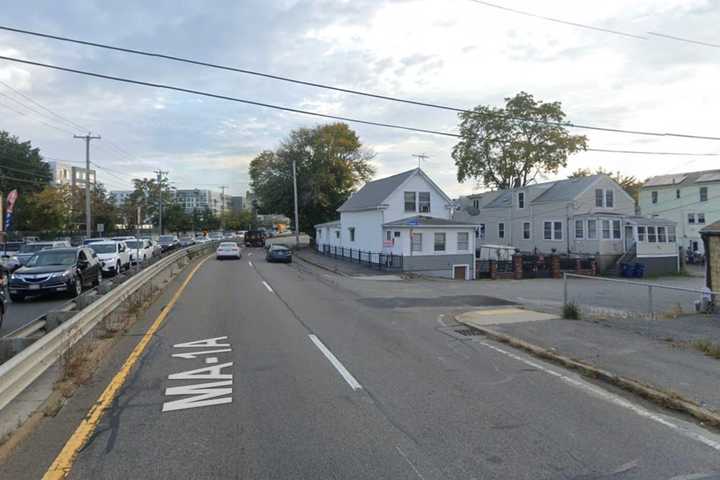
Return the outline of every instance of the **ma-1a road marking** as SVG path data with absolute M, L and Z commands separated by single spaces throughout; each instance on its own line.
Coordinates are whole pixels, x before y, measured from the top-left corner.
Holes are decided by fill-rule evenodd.
M 232 403 L 232 385 L 233 381 L 232 370 L 233 362 L 219 363 L 218 354 L 224 354 L 232 351 L 230 343 L 220 343 L 227 340 L 228 336 L 223 336 L 176 344 L 172 348 L 181 349 L 181 353 L 174 353 L 171 357 L 189 360 L 202 359 L 207 366 L 168 375 L 168 380 L 213 380 L 209 382 L 198 383 L 169 387 L 165 390 L 165 397 L 180 396 L 184 398 L 163 402 L 162 412 Z M 230 370 L 224 374 L 223 369 Z

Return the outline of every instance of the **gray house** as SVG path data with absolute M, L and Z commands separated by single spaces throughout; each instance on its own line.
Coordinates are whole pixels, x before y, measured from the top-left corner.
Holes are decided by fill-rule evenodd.
M 675 222 L 658 218 L 646 218 L 635 215 L 635 201 L 615 181 L 604 174 L 536 184 L 516 189 L 486 192 L 461 198 L 454 218 L 459 221 L 475 223 L 477 227 L 477 245 L 510 245 L 522 252 L 554 253 L 595 257 L 601 272 L 614 266 L 619 261 L 644 263 L 647 272 L 652 274 L 678 271 L 679 264 Z

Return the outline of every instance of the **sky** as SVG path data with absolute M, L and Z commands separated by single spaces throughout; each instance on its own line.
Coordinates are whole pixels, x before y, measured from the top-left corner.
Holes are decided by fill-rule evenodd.
M 29 0 L 4 4 L 1 25 L 119 46 L 152 51 L 374 93 L 465 108 L 481 105 L 503 106 L 504 99 L 525 90 L 542 101 L 560 101 L 570 122 L 623 129 L 671 132 L 720 137 L 720 49 L 647 35 L 651 31 L 720 45 L 720 0 L 606 0 L 602 2 L 559 0 L 495 0 L 508 8 L 641 36 L 636 38 L 581 28 L 501 10 L 470 0 L 260 0 L 197 2 L 127 0 L 122 2 Z M 263 150 L 276 148 L 292 129 L 326 123 L 322 119 L 153 88 L 129 85 L 0 60 L 0 127 L 40 148 L 44 158 L 83 162 L 85 145 L 71 135 L 90 131 L 103 137 L 92 143 L 92 160 L 102 167 L 97 176 L 109 190 L 130 189 L 132 178 L 152 176 L 155 169 L 163 169 L 176 188 L 205 188 L 240 195 L 248 189 L 250 160 Z M 458 118 L 453 112 L 390 102 L 235 73 L 0 31 L 0 55 L 210 92 L 323 113 L 443 131 L 457 131 Z M 453 197 L 483 189 L 471 181 L 458 184 L 451 150 L 457 139 L 351 123 L 365 147 L 372 150 L 378 178 L 418 166 L 413 154 L 428 154 L 421 166 Z M 567 168 L 548 178 L 561 178 L 574 169 L 599 167 L 643 178 L 658 174 L 720 167 L 720 156 L 670 156 L 585 152 L 570 156 Z M 604 149 L 720 154 L 720 141 L 643 136 L 572 129 L 589 137 L 589 147 Z M 62 116 L 52 115 L 28 98 Z

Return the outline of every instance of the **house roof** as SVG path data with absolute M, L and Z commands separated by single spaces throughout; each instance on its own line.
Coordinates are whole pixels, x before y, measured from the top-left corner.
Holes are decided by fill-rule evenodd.
M 532 201 L 532 203 L 569 201 L 574 199 L 600 177 L 600 175 L 590 175 L 592 176 L 574 178 L 557 181 Z
M 394 191 L 413 174 L 420 169 L 414 169 L 384 178 L 366 183 L 361 189 L 350 196 L 338 209 L 339 212 L 348 211 L 370 209 L 378 206 Z
M 644 183 L 643 188 L 653 188 L 675 186 L 687 186 L 695 184 L 700 185 L 706 184 L 712 182 L 720 182 L 720 170 L 716 169 L 714 170 L 708 170 L 656 176 L 648 178 Z
M 474 223 L 465 222 L 449 219 L 448 219 L 418 215 L 401 219 L 386 223 L 382 226 L 387 227 L 431 227 L 435 226 L 440 227 L 475 227 Z
M 717 221 L 713 223 L 708 225 L 700 230 L 700 234 L 720 235 L 720 221 Z
M 501 192 L 491 201 L 486 205 L 482 208 L 495 208 L 512 207 L 512 200 L 513 190 L 507 190 Z
M 314 225 L 315 228 L 330 227 L 339 227 L 340 225 L 340 221 L 339 219 L 337 220 Z

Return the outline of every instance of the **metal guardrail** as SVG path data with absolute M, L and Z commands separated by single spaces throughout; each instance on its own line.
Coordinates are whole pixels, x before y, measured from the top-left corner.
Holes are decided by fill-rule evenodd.
M 200 251 L 214 247 L 214 242 L 190 247 L 174 252 L 133 276 L 108 293 L 78 312 L 72 317 L 55 328 L 0 366 L 0 411 L 39 377 L 71 347 L 86 335 L 104 318 L 112 312 L 133 294 L 160 273 L 191 253 Z M 31 327 L 26 323 L 28 330 L 39 328 L 37 324 Z

